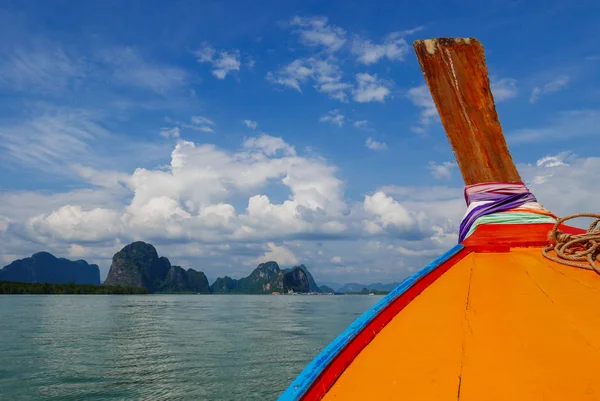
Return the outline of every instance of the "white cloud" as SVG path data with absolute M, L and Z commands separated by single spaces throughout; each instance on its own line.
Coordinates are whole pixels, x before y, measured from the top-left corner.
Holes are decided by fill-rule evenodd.
M 387 144 L 383 142 L 379 142 L 374 140 L 370 137 L 366 139 L 365 145 L 366 147 L 372 150 L 382 150 L 387 149 Z
M 192 123 L 199 125 L 215 125 L 215 123 L 211 120 L 203 116 L 192 116 L 191 119 Z
M 424 30 L 426 28 L 423 26 L 420 26 L 406 30 L 401 31 L 400 30 L 399 35 L 404 37 L 412 35 L 416 33 Z
M 188 75 L 185 69 L 159 62 L 135 47 L 122 46 L 100 48 L 76 53 L 72 48 L 68 50 L 46 40 L 32 39 L 33 45 L 22 47 L 15 45 L 5 50 L 5 56 L 0 61 L 0 87 L 7 88 L 16 91 L 34 92 L 38 99 L 41 94 L 57 98 L 67 91 L 72 91 L 70 99 L 76 99 L 73 104 L 79 104 L 81 100 L 90 100 L 82 94 L 94 92 L 94 99 L 103 98 L 112 93 L 112 104 L 124 109 L 135 107 L 145 107 L 150 108 L 163 107 L 164 103 L 153 100 L 135 101 L 124 99 L 124 87 L 153 91 L 163 97 L 168 95 L 170 108 L 176 102 L 173 94 L 187 92 Z
M 437 110 L 427 84 L 419 86 L 409 89 L 408 94 L 409 100 L 416 106 L 421 109 L 419 116 L 419 126 L 415 126 L 411 127 L 412 130 L 419 133 L 424 133 L 429 125 L 435 120 L 439 118 Z
M 491 81 L 491 90 L 495 101 L 499 102 L 510 99 L 516 97 L 518 93 L 517 86 L 517 80 L 510 78 L 503 78 L 496 81 Z
M 340 256 L 335 256 L 331 258 L 331 263 L 338 264 L 342 263 L 342 260 Z
M 381 239 L 392 238 L 398 238 L 410 239 L 407 242 L 396 244 L 390 248 L 395 252 L 397 244 L 411 250 L 438 249 L 438 255 L 444 252 L 457 243 L 459 224 L 466 209 L 462 195 L 462 188 L 428 187 L 384 187 L 379 190 L 378 210 L 375 219 L 363 224 L 367 232 L 378 234 L 386 234 Z M 422 262 L 431 259 L 423 257 L 415 259 Z M 385 219 L 378 218 L 379 215 L 390 216 Z M 390 221 L 397 223 L 392 225 Z
M 551 173 L 546 175 L 538 175 L 533 177 L 530 181 L 530 183 L 535 184 L 542 184 L 548 181 L 548 179 L 552 177 Z
M 571 156 L 570 152 L 563 152 L 553 156 L 547 156 L 540 159 L 536 161 L 536 167 L 538 167 L 538 174 L 535 175 L 529 178 L 533 184 L 542 184 L 547 182 L 551 179 L 553 175 L 554 167 L 566 166 L 570 165 L 565 160 Z
M 548 209 L 560 216 L 584 212 L 598 213 L 598 205 L 600 205 L 600 193 L 596 188 L 595 183 L 600 172 L 600 158 L 596 157 L 582 158 L 573 155 L 569 157 L 569 164 L 565 163 L 566 154 L 562 153 L 552 157 L 545 157 L 539 160 L 535 164 L 523 165 L 518 166 L 521 175 L 530 189 L 539 201 Z M 579 225 L 583 221 L 582 227 L 588 228 L 589 221 L 579 219 Z
M 78 244 L 72 244 L 69 249 L 68 256 L 72 258 L 81 258 L 86 256 L 86 249 L 82 246 Z
M 413 225 L 415 222 L 407 209 L 389 196 L 382 192 L 378 192 L 371 196 L 365 196 L 364 204 L 364 208 L 366 212 L 377 217 L 376 221 L 368 221 L 365 225 L 365 230 L 371 234 L 375 234 L 381 232 L 386 228 L 392 226 L 392 227 L 406 229 Z
M 321 160 L 296 155 L 292 147 L 280 138 L 266 137 L 248 138 L 245 149 L 235 154 L 212 145 L 179 141 L 172 155 L 171 165 L 166 171 L 139 169 L 125 178 L 101 173 L 82 169 L 82 173 L 97 180 L 120 180 L 127 187 L 116 193 L 117 188 L 107 184 L 97 189 L 50 195 L 27 192 L 0 194 L 0 215 L 10 219 L 11 224 L 0 224 L 0 238 L 5 246 L 0 258 L 8 261 L 27 256 L 43 247 L 58 255 L 73 255 L 101 265 L 105 275 L 112 254 L 129 241 L 138 239 L 152 242 L 171 262 L 209 271 L 212 277 L 233 272 L 235 277 L 249 274 L 247 268 L 234 270 L 231 266 L 242 266 L 246 262 L 258 258 L 291 264 L 300 257 L 320 283 L 326 277 L 342 277 L 348 281 L 368 275 L 376 280 L 400 279 L 412 268 L 421 267 L 456 243 L 458 226 L 465 210 L 462 188 L 434 187 L 384 187 L 365 197 L 363 202 L 346 206 L 342 182 L 336 177 L 335 168 Z M 580 158 L 566 153 L 543 157 L 529 165 L 520 165 L 519 170 L 533 192 L 544 205 L 560 215 L 594 210 L 600 202 L 594 183 L 600 170 L 600 158 Z M 269 190 L 270 185 L 282 185 L 288 196 L 273 195 Z M 326 241 L 329 235 L 341 235 L 337 241 Z M 236 211 L 236 205 L 244 200 L 247 206 Z M 340 257 L 339 264 L 332 262 L 332 257 Z M 367 236 L 374 245 L 367 247 Z
M 180 129 L 177 127 L 175 127 L 170 129 L 164 128 L 162 129 L 160 133 L 160 136 L 167 138 L 179 138 L 180 134 Z
M 214 58 L 216 51 L 214 48 L 205 43 L 201 48 L 194 52 L 197 58 L 198 62 L 202 63 L 207 62 L 212 62 Z
M 405 56 L 408 51 L 408 45 L 401 32 L 394 32 L 389 34 L 384 38 L 383 43 L 379 44 L 372 43 L 370 40 L 363 39 L 359 37 L 355 38 L 353 42 L 351 52 L 356 55 L 359 62 L 367 65 L 377 63 L 380 59 L 385 58 L 391 61 L 403 61 Z
M 10 263 L 18 259 L 20 257 L 16 254 L 3 254 L 2 257 L 2 262 L 9 264 Z
M 359 128 L 363 128 L 368 126 L 368 121 L 366 120 L 358 120 L 360 121 L 355 121 L 353 124 L 354 127 Z
M 297 258 L 291 250 L 285 246 L 276 246 L 273 242 L 269 242 L 267 245 L 269 249 L 264 255 L 258 258 L 253 260 L 252 263 L 262 263 L 270 261 L 275 261 L 279 264 L 284 265 L 293 265 L 298 263 Z
M 286 143 L 282 138 L 274 137 L 264 134 L 259 137 L 255 137 L 247 139 L 244 143 L 244 147 L 248 149 L 254 150 L 258 150 L 263 151 L 265 155 L 269 156 L 273 156 L 280 150 L 286 155 L 294 156 L 296 154 L 294 148 Z
M 375 101 L 382 102 L 390 93 L 391 82 L 380 79 L 374 74 L 365 73 L 355 74 L 355 85 L 345 79 L 340 67 L 343 63 L 338 56 L 339 51 L 343 48 L 346 42 L 346 34 L 344 30 L 327 23 L 327 18 L 321 17 L 306 18 L 300 17 L 294 17 L 287 25 L 298 28 L 295 32 L 299 34 L 301 42 L 312 47 L 324 48 L 324 51 L 310 57 L 297 59 L 276 71 L 267 73 L 266 79 L 273 84 L 289 87 L 301 92 L 304 84 L 311 81 L 316 90 L 344 103 L 348 102 L 350 93 L 356 102 L 363 103 Z M 402 60 L 407 51 L 408 46 L 403 36 L 421 30 L 418 28 L 410 31 L 394 32 L 387 35 L 381 44 L 375 44 L 368 40 L 357 37 L 353 40 L 353 45 L 349 50 L 358 57 L 359 62 L 366 64 L 372 64 L 383 58 L 391 60 Z
M 466 208 L 462 194 L 462 188 L 434 187 L 390 187 L 381 188 L 378 193 L 379 201 L 370 203 L 384 206 L 375 207 L 370 204 L 370 212 L 376 215 L 401 216 L 397 219 L 410 227 L 410 219 L 420 221 L 419 225 L 426 230 L 428 240 L 401 245 L 409 250 L 434 249 L 440 251 L 447 249 L 455 243 L 459 225 Z M 597 212 L 597 206 L 600 202 L 600 193 L 595 188 L 596 177 L 600 172 L 600 157 L 581 158 L 564 152 L 556 155 L 543 157 L 531 164 L 521 164 L 517 166 L 525 183 L 544 206 L 559 216 L 564 216 L 581 212 Z M 365 231 L 384 234 L 384 225 L 376 219 L 364 223 Z M 583 221 L 580 226 L 587 227 L 589 221 Z M 396 213 L 397 204 L 402 207 Z M 433 231 L 426 228 L 430 227 Z
M 378 78 L 376 74 L 372 75 L 365 73 L 360 73 L 356 75 L 357 86 L 353 90 L 353 94 L 354 100 L 360 103 L 364 103 L 376 101 L 379 102 L 383 102 L 386 97 L 390 94 L 390 90 L 387 88 L 391 85 L 387 82 Z
M 239 71 L 240 67 L 240 63 L 239 58 L 240 58 L 239 51 L 235 51 L 231 53 L 229 53 L 222 51 L 219 58 L 214 61 L 213 66 L 213 75 L 220 79 L 224 79 L 229 72 L 234 71 Z
M 59 197 L 25 200 L 25 194 L 13 199 L 2 197 L 0 215 L 10 211 L 13 219 L 20 207 L 25 213 L 17 220 L 26 223 L 26 237 L 41 243 L 51 243 L 64 254 L 74 244 L 84 246 L 87 252 L 100 246 L 108 264 L 116 240 L 120 244 L 139 239 L 159 244 L 165 241 L 173 245 L 193 241 L 203 248 L 194 254 L 196 258 L 206 258 L 213 254 L 205 249 L 212 244 L 226 244 L 252 242 L 269 242 L 300 238 L 307 240 L 329 236 L 360 237 L 365 232 L 370 235 L 391 233 L 395 237 L 422 237 L 426 232 L 414 224 L 403 227 L 396 213 L 403 208 L 390 198 L 391 206 L 376 202 L 379 196 L 374 195 L 371 203 L 348 210 L 343 194 L 343 184 L 335 175 L 335 168 L 326 164 L 323 160 L 297 156 L 292 147 L 279 138 L 264 136 L 246 139 L 244 152 L 232 153 L 221 150 L 212 145 L 201 145 L 180 141 L 173 152 L 170 168 L 159 170 L 138 169 L 129 177 L 111 178 L 121 180 L 130 192 L 121 193 L 118 199 L 105 198 L 112 186 L 92 191 L 87 195 L 69 193 Z M 289 192 L 288 199 L 278 203 L 261 191 L 273 183 L 281 183 Z M 238 211 L 231 202 L 247 198 L 247 209 Z M 99 174 L 82 167 L 86 177 L 93 177 Z M 226 257 L 225 251 L 218 251 L 220 257 Z M 33 211 L 38 212 L 34 216 L 26 217 Z
M 407 248 L 403 246 L 398 246 L 393 248 L 397 252 L 402 255 L 407 256 L 418 256 L 435 257 L 439 255 L 440 249 L 413 249 Z
M 77 205 L 66 205 L 47 215 L 39 215 L 32 218 L 26 223 L 29 230 L 39 236 L 44 236 L 50 239 L 68 242 L 94 242 L 114 238 L 122 231 L 121 221 L 118 212 L 109 209 L 101 208 L 96 208 L 89 210 L 85 210 L 81 207 Z
M 254 130 L 258 127 L 258 123 L 254 121 L 250 120 L 243 120 L 244 125 L 249 128 L 253 130 Z
M 243 231 L 239 234 L 249 238 L 257 234 L 261 238 L 270 228 L 277 227 L 278 232 L 292 233 L 305 231 L 310 229 L 310 225 L 301 218 L 298 209 L 299 203 L 288 199 L 280 204 L 274 204 L 267 195 L 256 195 L 249 198 L 245 215 L 239 216 Z
M 564 166 L 568 164 L 564 162 L 566 158 L 569 154 L 568 152 L 563 152 L 563 153 L 553 156 L 547 156 L 540 159 L 535 163 L 539 167 L 551 167 Z
M 41 43 L 33 48 L 16 48 L 10 52 L 6 52 L 0 64 L 0 87 L 5 86 L 18 91 L 34 90 L 38 93 L 52 92 L 65 89 L 75 84 L 77 79 L 83 77 L 86 73 L 85 65 L 75 57 L 69 54 L 62 48 L 49 43 Z
M 201 48 L 194 52 L 199 63 L 207 63 L 211 64 L 213 68 L 212 73 L 215 77 L 221 80 L 225 79 L 228 74 L 234 71 L 239 71 L 241 66 L 239 50 L 233 50 L 230 52 L 223 50 L 217 51 L 211 46 L 205 43 Z
M 191 123 L 185 123 L 177 121 L 175 123 L 180 126 L 180 127 L 202 132 L 214 132 L 214 127 L 216 124 L 211 120 L 203 116 L 192 116 L 190 119 Z
M 324 60 L 313 57 L 306 59 L 297 59 L 274 73 L 270 71 L 267 75 L 267 80 L 272 83 L 293 88 L 302 94 L 302 85 L 309 81 L 313 81 L 313 85 L 316 90 L 342 102 L 347 102 L 347 93 L 353 85 L 343 82 L 343 74 L 333 58 Z
M 8 228 L 10 223 L 10 219 L 8 217 L 0 215 L 0 232 L 4 232 L 7 231 Z
M 330 98 L 338 100 L 342 102 L 347 102 L 347 92 L 353 86 L 342 81 L 343 75 L 339 67 L 335 62 L 335 60 L 319 60 L 313 59 L 311 63 L 314 72 L 315 88 L 319 92 L 327 94 Z
M 340 49 L 346 42 L 346 32 L 341 28 L 334 25 L 328 24 L 328 19 L 325 17 L 302 17 L 296 16 L 289 22 L 289 26 L 296 27 L 295 31 L 299 36 L 301 43 L 311 47 L 320 47 L 329 52 L 334 52 Z
M 541 97 L 547 94 L 557 92 L 565 88 L 568 84 L 570 80 L 570 76 L 564 75 L 558 77 L 554 80 L 545 84 L 542 86 L 538 86 L 533 89 L 529 101 L 534 104 Z
M 197 145 L 191 142 L 180 141 L 173 152 L 170 166 L 166 171 L 138 168 L 125 182 L 133 196 L 123 196 L 123 201 L 130 197 L 129 205 L 111 208 L 78 205 L 74 200 L 49 212 L 43 212 L 28 219 L 27 228 L 29 235 L 37 241 L 88 242 L 108 241 L 117 238 L 127 241 L 137 238 L 159 238 L 174 241 L 185 241 L 192 238 L 199 242 L 265 240 L 274 236 L 280 238 L 297 235 L 306 236 L 321 234 L 333 235 L 348 229 L 341 220 L 346 207 L 342 182 L 335 177 L 335 169 L 319 159 L 312 159 L 297 156 L 292 147 L 279 138 L 264 135 L 244 141 L 245 152 L 229 153 L 218 149 L 213 145 Z M 272 183 L 279 183 L 289 191 L 289 198 L 281 203 L 276 203 L 258 191 Z M 237 212 L 227 199 L 243 199 L 245 195 L 248 203 L 246 211 Z
M 381 191 L 389 195 L 393 195 L 406 201 L 413 202 L 433 202 L 442 200 L 444 201 L 451 200 L 456 198 L 460 199 L 462 195 L 462 188 L 457 188 L 442 186 L 414 187 L 396 186 L 390 185 L 380 188 Z
M 430 172 L 433 177 L 439 180 L 446 179 L 450 179 L 452 176 L 452 170 L 458 166 L 455 162 L 443 162 L 442 164 L 438 164 L 434 161 L 430 161 L 428 168 Z
M 319 121 L 322 122 L 329 122 L 340 127 L 344 126 L 344 115 L 342 115 L 339 109 L 334 109 L 329 112 L 325 115 L 320 118 Z
M 184 127 L 189 128 L 197 131 L 206 132 L 214 132 L 214 129 L 208 126 L 196 126 L 194 125 L 188 126 L 187 125 Z
M 97 158 L 93 154 L 94 144 L 101 140 L 108 140 L 112 136 L 96 121 L 98 116 L 83 110 L 55 109 L 43 113 L 20 125 L 0 127 L 0 163 L 5 162 L 15 163 L 30 168 L 34 167 L 46 170 L 53 168 L 59 169 L 65 172 L 65 161 L 75 163 L 84 161 L 89 164 Z
M 12 191 L 0 192 L 0 215 L 11 217 L 7 220 L 11 225 L 7 225 L 8 231 L 14 224 L 21 225 L 31 218 L 41 214 L 47 215 L 60 208 L 68 204 L 74 204 L 82 207 L 82 209 L 89 210 L 97 208 L 116 209 L 123 206 L 126 199 L 130 194 L 129 190 L 123 186 L 111 185 L 80 189 L 64 192 L 49 193 L 45 191 Z
M 267 75 L 267 80 L 273 83 L 289 87 L 297 90 L 298 92 L 302 92 L 301 88 L 301 84 L 314 74 L 311 67 L 307 65 L 307 61 L 299 59 L 292 61 L 292 62 L 275 73 L 269 72 Z

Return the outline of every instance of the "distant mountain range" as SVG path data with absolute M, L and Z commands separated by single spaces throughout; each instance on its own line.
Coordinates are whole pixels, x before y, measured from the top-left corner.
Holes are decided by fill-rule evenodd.
M 144 288 L 150 293 L 255 294 L 285 293 L 289 292 L 304 293 L 334 293 L 361 292 L 365 288 L 370 291 L 390 291 L 400 283 L 374 283 L 366 285 L 357 283 L 318 285 L 305 265 L 300 265 L 287 269 L 281 269 L 277 263 L 272 261 L 259 264 L 247 277 L 236 279 L 227 276 L 217 278 L 213 284 L 209 285 L 207 277 L 203 272 L 172 265 L 166 257 L 159 257 L 154 245 L 139 241 L 125 246 L 113 256 L 109 272 L 104 284 L 112 286 L 122 286 Z M 99 266 L 89 264 L 83 260 L 73 261 L 62 258 L 57 258 L 48 252 L 39 252 L 28 258 L 17 260 L 0 270 L 0 281 L 36 283 L 53 283 L 60 284 L 67 283 L 100 285 Z
M 249 276 L 239 279 L 234 279 L 230 277 L 217 278 L 213 284 L 209 286 L 208 281 L 204 273 L 191 269 L 185 270 L 178 266 L 172 266 L 166 257 L 159 257 L 154 246 L 140 241 L 127 245 L 114 256 L 105 284 L 110 285 L 123 285 L 147 288 L 150 293 L 163 292 L 186 292 L 223 294 L 230 293 L 255 294 L 265 294 L 275 292 L 321 292 L 307 268 L 303 265 L 297 266 L 290 269 L 282 270 L 276 262 L 261 263 Z
M 396 282 L 390 283 L 382 283 L 378 282 L 376 283 L 367 284 L 351 283 L 347 283 L 337 289 L 338 292 L 359 292 L 366 288 L 371 291 L 391 291 L 401 283 Z
M 335 290 L 335 292 L 341 292 L 345 293 L 350 292 L 361 292 L 365 288 L 372 291 L 391 291 L 400 284 L 399 282 L 385 283 L 378 282 L 369 284 L 353 283 L 349 283 L 343 284 L 332 282 L 324 282 L 323 284 L 328 287 Z
M 273 261 L 262 263 L 247 277 L 237 280 L 226 276 L 222 278 L 217 278 L 211 287 L 212 293 L 217 294 L 231 293 L 262 294 L 275 292 L 284 293 L 290 291 L 303 293 L 314 292 L 321 292 L 308 269 L 303 265 L 296 266 L 290 269 L 280 269 L 279 265 Z
M 281 269 L 277 263 L 273 261 L 259 264 L 249 276 L 239 279 L 234 279 L 226 276 L 217 278 L 213 284 L 209 285 L 207 277 L 203 272 L 172 265 L 167 257 L 159 257 L 154 245 L 139 241 L 125 246 L 113 256 L 109 272 L 104 284 L 108 286 L 122 286 L 144 288 L 150 293 L 179 293 L 224 294 L 228 293 L 249 294 L 267 294 L 275 292 L 283 293 L 292 292 L 307 293 L 334 292 L 331 288 L 318 286 L 306 266 L 301 265 L 288 269 Z M 82 260 L 74 261 L 59 259 L 47 252 L 39 252 L 31 257 L 15 261 L 0 270 L 0 281 L 35 283 L 68 283 L 101 285 L 98 265 L 90 265 Z

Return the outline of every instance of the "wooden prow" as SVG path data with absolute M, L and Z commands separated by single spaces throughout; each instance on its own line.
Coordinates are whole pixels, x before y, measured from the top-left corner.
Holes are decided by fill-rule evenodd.
M 522 182 L 521 178 L 509 152 L 496 111 L 488 77 L 483 46 L 478 40 L 471 38 L 438 38 L 426 40 L 416 40 L 413 45 L 429 88 L 454 152 L 466 185 L 489 182 Z

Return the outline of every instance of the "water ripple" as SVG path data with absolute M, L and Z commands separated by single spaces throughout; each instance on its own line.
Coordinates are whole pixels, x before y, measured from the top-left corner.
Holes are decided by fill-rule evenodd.
M 199 296 L 0 296 L 0 399 L 24 400 L 274 400 L 314 356 L 361 313 L 377 301 L 379 297 L 345 296 L 341 297 Z

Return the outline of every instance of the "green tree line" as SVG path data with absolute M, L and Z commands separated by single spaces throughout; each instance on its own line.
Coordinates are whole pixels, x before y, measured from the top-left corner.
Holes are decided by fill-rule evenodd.
M 20 282 L 0 281 L 0 294 L 148 294 L 147 289 L 142 287 L 118 286 L 93 285 L 83 284 L 76 284 L 72 282 L 65 284 L 43 283 L 28 283 Z

